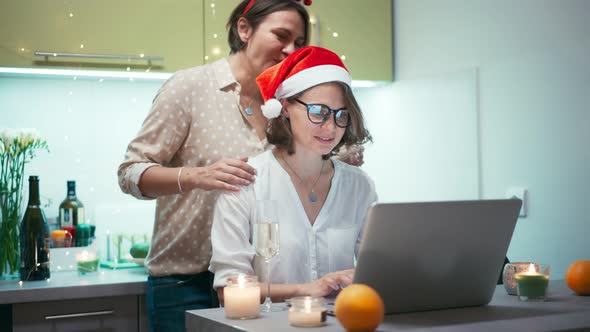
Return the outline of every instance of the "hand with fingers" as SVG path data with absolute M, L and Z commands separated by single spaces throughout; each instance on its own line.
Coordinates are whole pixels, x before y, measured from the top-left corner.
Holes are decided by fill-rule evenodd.
M 338 292 L 343 286 L 347 286 L 351 284 L 353 279 L 355 269 L 348 269 L 329 273 L 318 279 L 310 283 L 304 285 L 303 294 L 318 297 L 326 296 L 333 292 Z
M 212 164 L 207 166 L 188 169 L 182 174 L 186 181 L 192 184 L 191 188 L 199 188 L 205 190 L 216 190 L 239 191 L 239 186 L 243 186 L 251 184 L 255 180 L 256 170 L 247 163 L 248 159 L 247 157 L 236 159 L 224 158 Z
M 338 151 L 335 157 L 337 159 L 354 166 L 362 166 L 364 163 L 364 146 L 360 145 L 353 145 L 349 146 L 342 146 Z

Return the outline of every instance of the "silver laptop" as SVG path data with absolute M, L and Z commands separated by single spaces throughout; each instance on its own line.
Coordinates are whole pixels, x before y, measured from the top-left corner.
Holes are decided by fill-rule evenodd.
M 376 204 L 370 208 L 364 234 L 362 239 L 353 282 L 367 284 L 375 288 L 384 300 L 386 314 L 481 305 L 489 303 L 494 292 L 514 229 L 522 201 L 517 199 L 493 200 L 433 202 Z

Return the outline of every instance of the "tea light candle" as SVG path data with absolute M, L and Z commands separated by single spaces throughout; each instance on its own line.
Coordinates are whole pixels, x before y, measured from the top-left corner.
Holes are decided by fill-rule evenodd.
M 530 263 L 528 271 L 515 274 L 519 299 L 524 301 L 535 300 L 545 300 L 549 278 L 547 266 L 539 265 L 539 270 L 544 273 L 539 272 L 535 269 L 535 265 Z
M 99 260 L 95 253 L 84 250 L 77 254 L 76 255 L 78 272 L 82 274 L 93 272 L 95 272 L 98 270 L 98 266 Z
M 326 321 L 326 313 L 325 300 L 322 298 L 315 298 L 308 296 L 303 297 L 297 297 L 290 300 L 291 308 L 289 309 L 288 318 L 290 325 L 300 327 L 318 327 L 324 325 Z
M 224 308 L 226 317 L 233 319 L 246 319 L 258 317 L 260 308 L 260 301 L 261 297 L 260 288 L 256 276 L 250 276 L 240 275 L 233 277 L 229 277 L 223 291 L 224 297 Z

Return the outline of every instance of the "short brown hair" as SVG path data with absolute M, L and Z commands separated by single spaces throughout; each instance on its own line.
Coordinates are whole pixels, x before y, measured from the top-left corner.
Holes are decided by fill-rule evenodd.
M 238 33 L 237 23 L 239 18 L 243 17 L 247 20 L 254 31 L 255 31 L 262 20 L 271 13 L 291 9 L 295 9 L 301 17 L 304 23 L 304 33 L 305 45 L 308 45 L 309 41 L 309 15 L 306 9 L 300 4 L 293 0 L 256 0 L 245 15 L 242 13 L 250 1 L 246 0 L 241 2 L 232 12 L 227 23 L 226 27 L 228 31 L 228 43 L 230 47 L 230 54 L 235 54 L 246 45 L 241 39 Z
M 329 154 L 322 157 L 327 159 L 336 154 L 340 147 L 344 145 L 360 145 L 368 142 L 372 142 L 372 137 L 369 132 L 365 127 L 363 114 L 355 98 L 351 88 L 346 84 L 339 82 L 331 82 L 338 84 L 342 89 L 344 93 L 345 105 L 349 112 L 351 120 L 351 125 L 345 128 L 345 132 L 341 140 Z M 275 118 L 270 120 L 266 130 L 267 139 L 269 143 L 274 145 L 279 149 L 286 150 L 289 155 L 295 154 L 295 150 L 292 131 L 291 130 L 290 120 L 282 114 Z M 288 102 L 293 103 L 307 90 L 305 90 L 295 95 L 287 98 Z M 332 119 L 327 120 L 332 122 Z

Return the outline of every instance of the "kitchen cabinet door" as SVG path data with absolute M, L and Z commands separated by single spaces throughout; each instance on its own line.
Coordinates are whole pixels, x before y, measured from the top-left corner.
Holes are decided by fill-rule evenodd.
M 376 80 L 391 81 L 393 77 L 392 34 L 393 30 L 392 21 L 392 0 L 372 0 L 368 1 L 348 0 L 317 0 L 308 8 L 313 23 L 312 28 L 311 44 L 321 46 L 329 49 L 340 55 L 351 74 L 354 80 Z
M 0 66 L 91 68 L 131 70 L 147 70 L 172 72 L 178 69 L 203 64 L 203 0 L 144 1 L 140 0 L 95 0 L 73 1 L 5 0 L 0 11 Z M 164 61 L 153 61 L 150 66 L 146 60 L 138 61 L 125 59 L 111 60 L 52 57 L 47 58 L 34 56 L 34 51 L 65 52 L 72 53 L 158 56 L 163 57 Z
M 306 6 L 310 14 L 312 22 L 310 44 L 325 47 L 339 54 L 355 80 L 376 80 L 391 81 L 393 77 L 392 36 L 392 0 L 373 0 L 369 1 L 347 0 L 315 0 L 311 6 Z M 211 62 L 229 54 L 229 48 L 227 44 L 227 34 L 225 26 L 232 9 L 237 5 L 238 1 L 223 0 L 204 0 L 205 34 L 205 62 Z
M 228 55 L 230 50 L 227 40 L 227 35 L 226 24 L 233 9 L 239 4 L 239 0 L 205 0 L 204 9 L 204 63 L 210 63 Z

